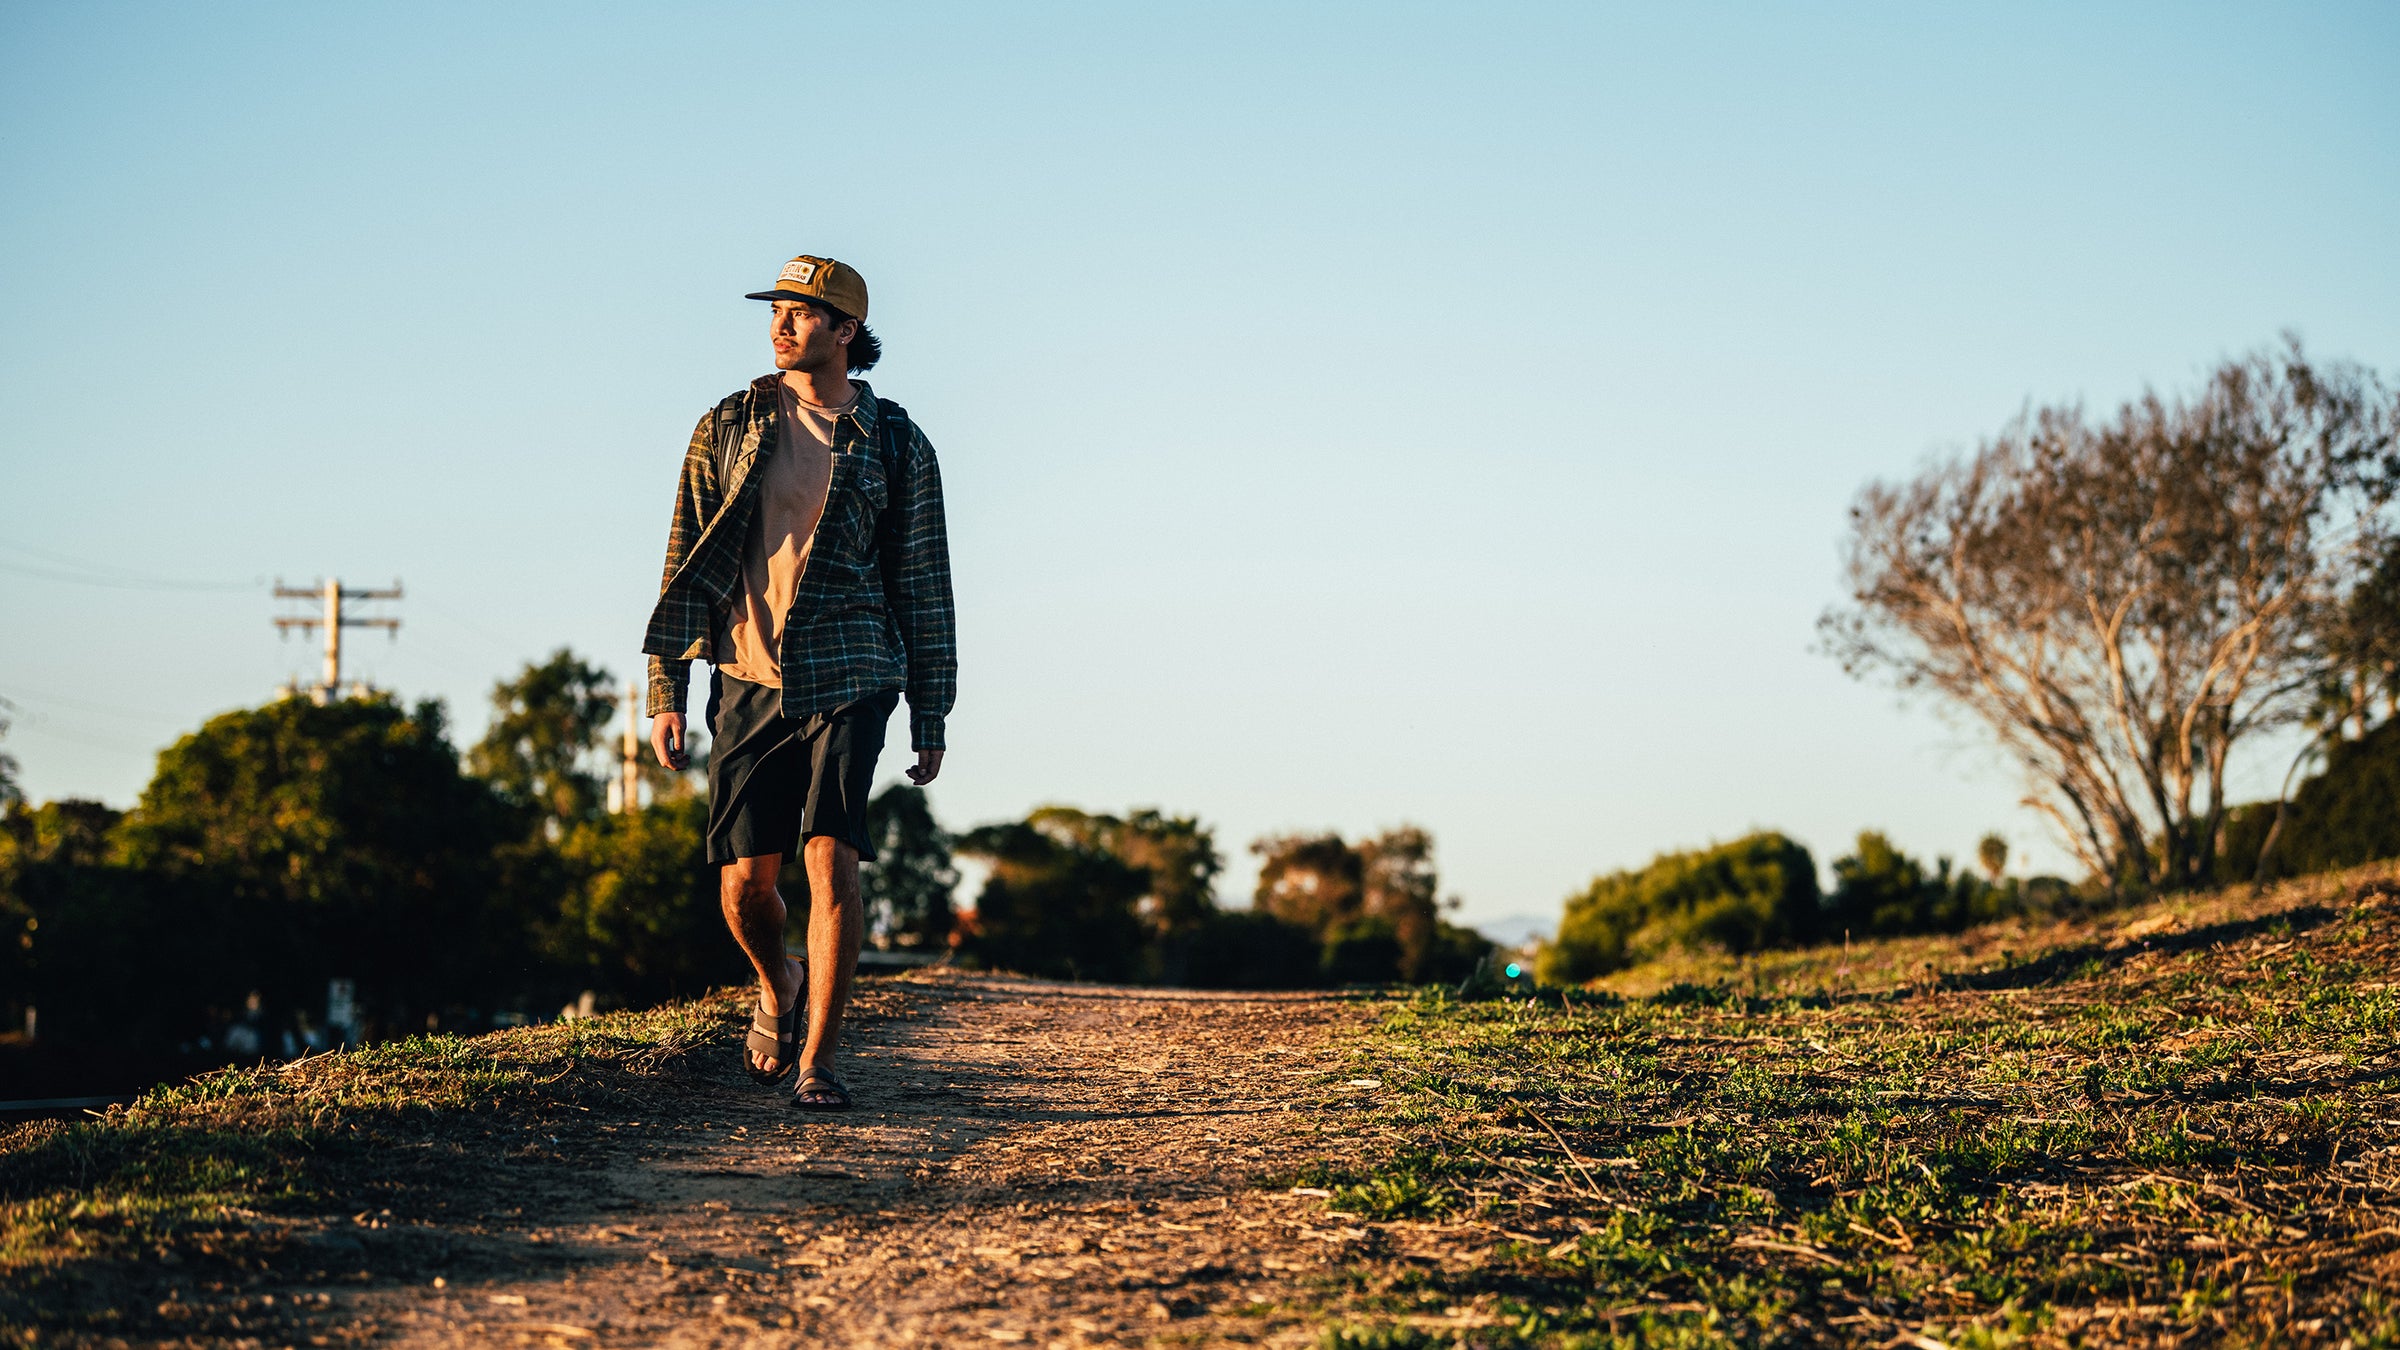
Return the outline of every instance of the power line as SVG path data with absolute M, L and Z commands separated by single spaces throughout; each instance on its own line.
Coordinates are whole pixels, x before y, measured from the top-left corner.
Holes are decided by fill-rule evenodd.
M 164 716 L 153 712 L 129 712 L 121 705 L 68 697 L 19 685 L 17 698 L 40 704 L 55 705 L 83 713 L 116 720 L 165 727 L 182 727 L 183 719 Z M 23 706 L 0 695 L 0 709 Z
M 189 592 L 222 592 L 256 590 L 265 584 L 264 579 L 248 582 L 186 582 L 155 578 L 116 578 L 81 576 L 29 566 L 0 559 L 0 570 L 45 580 L 112 589 Z
M 0 696 L 0 709 L 6 709 L 16 724 L 14 729 L 126 755 L 147 756 L 156 753 L 156 747 L 137 747 L 75 731 L 61 729 L 58 718 L 27 707 L 21 702 Z
M 169 591 L 236 591 L 257 589 L 267 584 L 263 577 L 244 582 L 197 580 L 163 577 L 105 564 L 96 564 L 1 539 L 0 546 L 49 564 L 44 567 L 0 559 L 0 570 L 46 580 L 114 589 Z

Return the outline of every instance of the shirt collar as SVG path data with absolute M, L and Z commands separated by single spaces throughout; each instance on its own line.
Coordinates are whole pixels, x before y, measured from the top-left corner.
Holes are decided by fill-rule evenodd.
M 880 413 L 873 391 L 867 381 L 853 377 L 851 381 L 857 394 L 854 407 L 842 417 L 855 423 L 862 437 L 870 440 L 875 436 Z M 751 385 L 754 394 L 765 400 L 770 413 L 778 406 L 781 372 L 759 376 Z

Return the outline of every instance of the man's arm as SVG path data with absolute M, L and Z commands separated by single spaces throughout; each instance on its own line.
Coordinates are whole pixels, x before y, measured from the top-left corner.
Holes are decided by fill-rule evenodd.
M 879 560 L 888 604 L 905 643 L 907 663 L 906 694 L 910 710 L 911 746 L 919 752 L 919 764 L 908 776 L 922 785 L 937 773 L 945 741 L 945 718 L 954 705 L 956 686 L 956 636 L 943 497 L 937 460 L 930 444 L 911 423 L 898 482 L 894 486 Z
M 671 584 L 702 534 L 720 498 L 714 451 L 715 409 L 703 415 L 690 438 L 681 468 L 662 573 L 660 604 L 655 608 L 643 648 L 649 657 L 646 712 L 655 719 L 668 714 L 678 715 L 673 739 L 680 757 L 682 737 L 681 714 L 685 712 L 691 660 L 705 640 L 695 644 L 689 631 L 694 616 L 684 612 L 694 601 L 686 596 L 679 604 L 667 597 Z M 683 765 L 670 762 L 659 728 L 654 722 L 652 738 L 664 764 L 676 769 Z

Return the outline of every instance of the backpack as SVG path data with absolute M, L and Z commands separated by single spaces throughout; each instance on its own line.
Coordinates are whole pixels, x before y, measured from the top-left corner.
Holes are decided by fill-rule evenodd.
M 714 410 L 715 425 L 712 437 L 712 455 L 721 491 L 730 471 L 733 453 L 740 444 L 744 427 L 752 417 L 756 391 L 747 388 L 721 401 Z M 908 414 L 903 406 L 878 396 L 878 451 L 884 458 L 888 468 L 898 462 L 904 447 L 903 433 L 908 424 Z

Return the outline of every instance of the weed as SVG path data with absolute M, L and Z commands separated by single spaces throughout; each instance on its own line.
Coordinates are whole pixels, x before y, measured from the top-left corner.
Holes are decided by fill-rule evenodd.
M 2099 1333 L 2111 1340 L 2307 1338 L 2389 1344 L 2400 1331 L 2400 1305 L 2371 1291 L 2400 1239 L 2400 1066 L 2389 1056 L 2396 997 L 2381 981 L 2400 953 L 2400 906 L 2339 879 L 2254 901 L 2243 891 L 2175 903 L 2171 925 L 2136 909 L 1937 941 L 1915 937 L 1823 954 L 1752 957 L 1700 979 L 1707 962 L 1686 957 L 1608 977 L 1621 1002 L 1421 1000 L 1394 1008 L 1357 1047 L 1359 1069 L 1391 1080 L 1398 1092 L 1360 1130 L 1378 1142 L 1325 1174 L 1334 1207 L 1369 1225 L 1471 1219 L 1488 1236 L 1423 1290 L 1506 1319 L 1462 1330 L 1395 1302 L 1372 1256 L 1328 1296 L 1326 1346 L 1588 1346 L 1932 1340 L 1952 1345 L 2051 1344 Z

